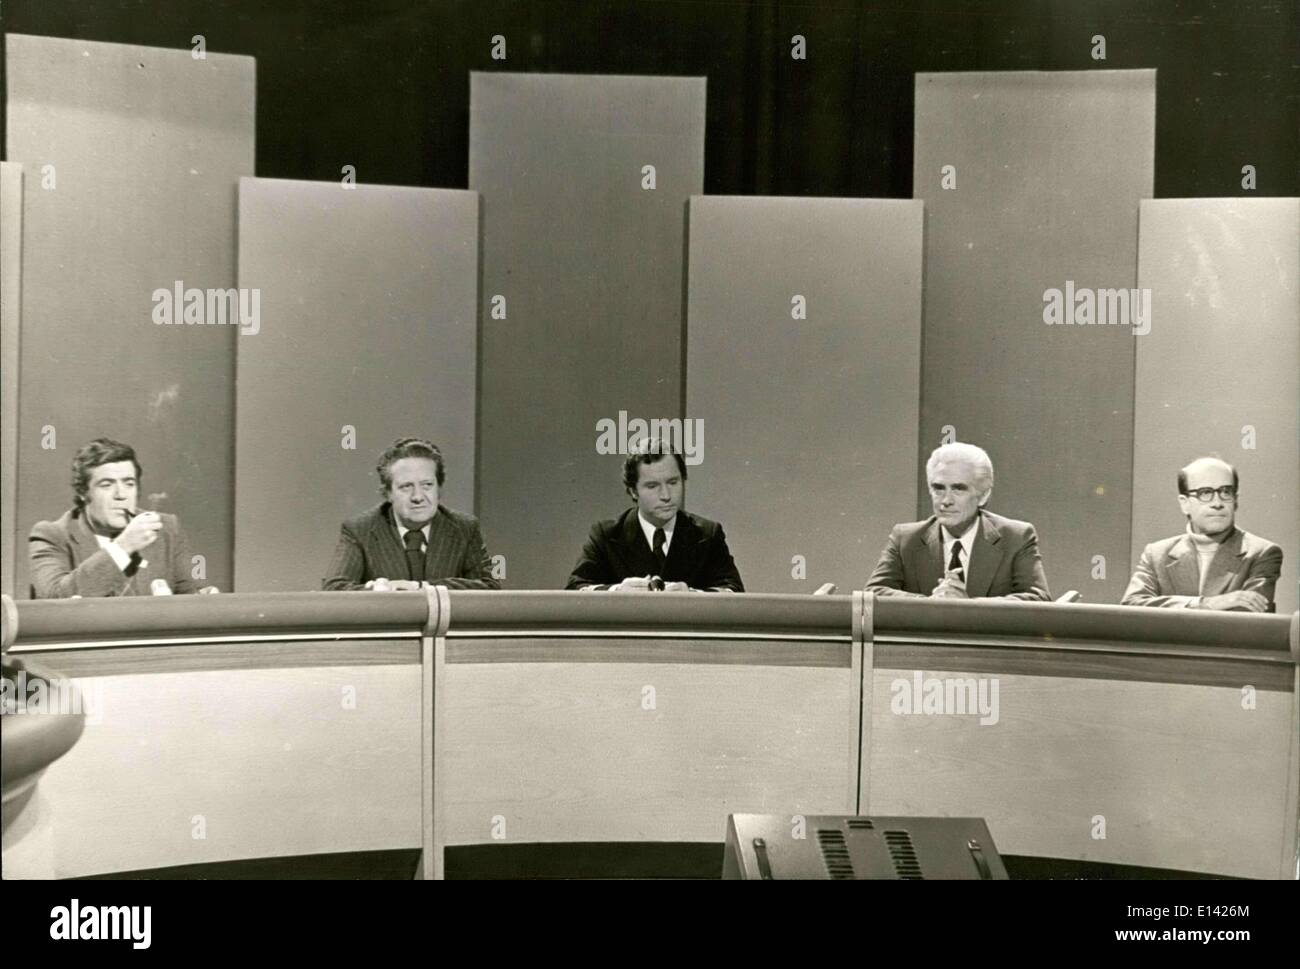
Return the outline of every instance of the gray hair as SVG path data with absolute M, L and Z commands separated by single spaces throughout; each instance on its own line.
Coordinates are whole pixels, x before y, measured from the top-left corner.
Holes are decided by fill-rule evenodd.
M 980 447 L 968 443 L 954 442 L 937 447 L 932 453 L 926 463 L 927 480 L 932 475 L 936 466 L 942 462 L 957 461 L 964 461 L 973 465 L 976 472 L 976 482 L 982 493 L 986 494 L 992 490 L 994 482 L 993 465 L 987 453 Z

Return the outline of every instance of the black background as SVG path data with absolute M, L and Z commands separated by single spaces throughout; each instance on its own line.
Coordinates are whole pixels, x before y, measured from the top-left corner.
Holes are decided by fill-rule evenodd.
M 1147 0 L 1020 0 L 1016 2 L 741 2 L 737 0 L 320 0 L 0 0 L 5 31 L 187 49 L 196 33 L 205 36 L 207 50 L 257 57 L 257 175 L 336 181 L 344 164 L 356 165 L 358 182 L 448 188 L 467 188 L 469 70 L 707 76 L 706 193 L 911 198 L 915 71 L 1157 69 L 1156 197 L 1300 196 L 1300 6 L 1298 0 L 1151 2 Z M 1107 165 L 1131 146 L 1098 143 L 1096 164 Z M 1091 37 L 1100 32 L 1106 39 L 1106 61 L 1093 61 Z M 507 60 L 491 60 L 491 38 L 506 36 Z M 1257 190 L 1243 191 L 1241 166 L 1256 166 Z M 793 34 L 807 38 L 807 60 L 791 59 Z

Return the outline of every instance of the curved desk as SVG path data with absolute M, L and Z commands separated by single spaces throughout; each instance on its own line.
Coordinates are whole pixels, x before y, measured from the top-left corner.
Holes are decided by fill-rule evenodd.
M 67 672 L 103 704 L 101 723 L 90 717 L 81 743 L 48 771 L 41 785 L 55 808 L 56 872 L 77 875 L 223 860 L 428 845 L 426 874 L 440 874 L 443 844 L 546 841 L 721 841 L 728 812 L 984 816 L 1001 852 L 1257 877 L 1295 877 L 1300 721 L 1296 706 L 1299 617 L 1196 613 L 1086 605 L 800 596 L 436 591 L 426 594 L 310 593 L 20 603 L 15 653 Z

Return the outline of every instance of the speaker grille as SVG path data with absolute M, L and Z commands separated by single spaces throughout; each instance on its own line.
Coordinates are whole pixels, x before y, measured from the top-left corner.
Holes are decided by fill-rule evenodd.
M 903 880 L 924 880 L 924 875 L 919 864 L 909 832 L 902 830 L 884 831 L 885 842 L 898 877 Z
M 843 879 L 853 879 L 855 875 L 847 845 L 842 830 L 817 828 L 816 832 L 823 863 L 827 873 L 832 880 Z

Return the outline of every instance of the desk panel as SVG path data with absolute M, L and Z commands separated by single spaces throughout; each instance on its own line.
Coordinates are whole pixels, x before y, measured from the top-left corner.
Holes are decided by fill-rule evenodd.
M 417 846 L 420 840 L 419 681 L 417 668 L 407 665 L 230 670 L 80 678 L 76 682 L 92 703 L 82 740 L 43 775 L 39 787 L 48 807 L 55 854 L 55 878 L 239 859 Z
M 722 665 L 706 662 L 611 662 L 447 663 L 444 676 L 445 715 L 439 718 L 438 752 L 447 843 L 582 841 L 720 841 L 728 813 L 850 813 L 855 809 L 858 677 L 847 642 L 838 648 L 844 660 L 838 668 Z M 665 651 L 721 644 L 663 643 Z M 632 644 L 627 655 L 647 659 L 646 644 Z M 517 643 L 477 642 L 483 652 Z M 777 653 L 789 652 L 791 644 L 767 643 Z
M 914 696 L 916 671 L 880 668 L 873 675 L 869 778 L 862 791 L 862 813 L 984 817 L 1001 852 L 1146 866 L 1248 877 L 1279 878 L 1279 862 L 1288 822 L 1287 795 L 1291 692 L 1256 691 L 1254 709 L 1245 709 L 1240 688 L 1018 675 L 983 676 L 998 683 L 997 722 L 981 725 L 979 715 L 905 713 L 900 696 Z M 982 674 L 935 670 L 922 673 L 922 697 L 933 679 L 976 678 Z
M 66 603 L 23 602 L 2 613 L 11 654 L 80 678 L 92 714 L 81 742 L 40 781 L 43 830 L 6 836 L 5 859 L 54 844 L 50 871 L 65 876 L 261 857 L 415 847 L 429 830 L 431 845 L 590 841 L 718 842 L 727 813 L 880 813 L 985 817 L 1003 852 L 1256 877 L 1293 874 L 1300 760 L 1295 703 L 1300 618 L 1281 616 L 1180 615 L 1132 608 L 794 596 L 604 596 L 567 593 L 445 593 L 418 595 L 294 593 Z M 998 691 L 980 726 L 978 712 L 925 713 L 926 681 L 955 678 Z M 893 708 L 893 700 L 918 688 L 921 714 Z

